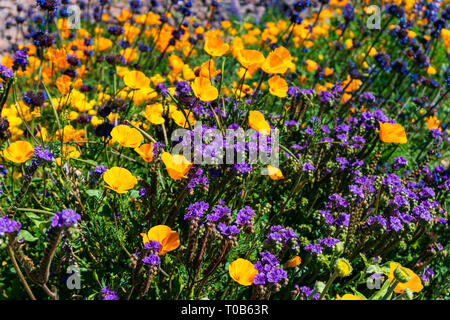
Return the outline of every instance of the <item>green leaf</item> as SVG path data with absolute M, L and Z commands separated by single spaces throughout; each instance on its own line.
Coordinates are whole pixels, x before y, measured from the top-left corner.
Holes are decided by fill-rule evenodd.
M 38 240 L 38 238 L 33 236 L 29 231 L 25 230 L 21 230 L 20 232 L 20 236 L 24 238 L 24 240 L 29 242 L 33 242 L 37 240 Z
M 102 191 L 100 190 L 92 189 L 88 189 L 90 190 L 86 190 L 87 195 L 90 197 L 95 197 L 99 200 L 102 195 Z
M 363 294 L 359 292 L 355 289 L 353 289 L 355 295 L 366 300 L 368 299 L 363 295 Z
M 369 265 L 366 271 L 366 273 L 371 273 L 384 274 L 384 270 L 378 265 Z
M 365 266 L 367 267 L 369 265 L 366 257 L 363 253 L 358 254 L 360 255 L 363 261 Z
M 389 287 L 390 283 L 388 279 L 384 282 L 384 283 L 380 290 L 378 291 L 370 297 L 370 300 L 380 300 L 386 293 Z
M 139 191 L 137 190 L 131 190 L 130 192 L 130 196 L 134 198 L 139 198 Z

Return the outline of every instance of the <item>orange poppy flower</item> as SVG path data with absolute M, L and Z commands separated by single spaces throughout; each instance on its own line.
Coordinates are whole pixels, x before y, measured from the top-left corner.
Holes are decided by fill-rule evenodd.
M 228 267 L 230 277 L 235 281 L 240 284 L 246 286 L 253 284 L 254 278 L 258 272 L 254 266 L 251 262 L 245 259 L 240 258 L 230 263 L 229 268 Z
M 436 115 L 432 115 L 434 116 L 426 117 L 425 119 L 427 124 L 427 128 L 430 130 L 431 129 L 438 129 L 441 123 L 440 119 L 439 121 Z
M 379 122 L 380 127 L 379 134 L 380 140 L 386 143 L 398 143 L 403 144 L 407 143 L 407 138 L 406 133 L 404 129 L 400 124 L 396 123 L 393 124 L 389 123 L 383 123 Z
M 286 72 L 288 68 L 294 70 L 295 70 L 295 66 L 292 61 L 292 57 L 288 50 L 284 47 L 278 47 L 273 51 L 269 53 L 261 67 L 266 73 L 273 74 L 282 74 Z
M 149 230 L 147 234 L 145 233 L 141 233 L 142 238 L 144 244 L 150 241 L 156 241 L 160 243 L 160 248 L 158 254 L 160 255 L 164 255 L 168 252 L 172 251 L 178 248 L 180 244 L 179 236 L 177 232 L 172 230 L 171 228 L 165 225 L 158 225 L 153 227 Z
M 281 47 L 277 47 L 274 51 L 282 60 L 283 62 L 290 70 L 295 72 L 296 67 L 292 60 L 293 59 L 292 56 L 287 48 L 280 46 Z
M 149 87 L 150 83 L 150 80 L 145 74 L 140 71 L 132 70 L 134 71 L 127 72 L 124 77 L 123 80 L 126 86 L 134 90 L 145 88 Z
M 268 80 L 269 88 L 269 92 L 273 95 L 282 98 L 287 97 L 288 85 L 285 79 L 277 75 L 272 77 Z
M 118 125 L 112 129 L 111 133 L 112 141 L 114 142 L 118 142 L 121 146 L 131 148 L 135 148 L 139 147 L 142 141 L 143 137 L 141 133 L 136 129 L 130 127 L 126 125 Z
M 270 165 L 267 166 L 269 177 L 273 180 L 280 180 L 285 178 L 283 175 L 282 171 L 278 168 L 274 167 Z
M 265 120 L 264 115 L 259 111 L 250 111 L 249 114 L 248 121 L 248 125 L 252 128 L 257 131 L 261 134 L 268 135 L 270 134 L 271 130 L 269 123 Z
M 137 148 L 134 149 L 134 151 L 138 153 L 145 162 L 151 162 L 153 159 L 153 152 L 154 148 L 153 144 L 143 144 Z
M 10 146 L 3 151 L 3 155 L 6 159 L 15 163 L 23 163 L 30 159 L 33 155 L 33 151 L 34 149 L 32 145 L 27 141 L 18 141 L 11 143 Z
M 264 72 L 271 74 L 278 74 L 278 73 L 282 74 L 286 72 L 288 68 L 281 57 L 276 54 L 275 51 L 273 51 L 269 53 L 269 54 L 266 58 L 261 67 L 262 68 Z
M 163 107 L 161 103 L 155 103 L 157 104 L 147 105 L 145 110 L 143 113 L 144 116 L 150 123 L 159 125 L 165 122 L 165 120 L 162 116 L 164 111 Z
M 412 271 L 411 269 L 403 267 L 403 268 L 408 274 L 411 277 L 409 281 L 404 283 L 398 283 L 396 287 L 394 288 L 394 292 L 402 294 L 406 288 L 407 288 L 414 292 L 420 292 L 423 288 L 422 282 L 419 276 Z M 389 266 L 390 268 L 389 274 L 388 277 L 389 282 L 391 283 L 395 280 L 394 273 L 395 269 L 397 269 L 401 265 L 395 262 L 390 262 Z
M 121 50 L 120 53 L 124 58 L 127 64 L 137 59 L 138 57 L 138 53 L 136 49 L 134 48 L 128 48 Z
M 194 81 L 192 85 L 192 89 L 196 97 L 203 101 L 212 101 L 218 98 L 218 89 L 213 86 L 212 86 L 211 82 L 208 78 L 204 77 L 197 77 Z
M 221 70 L 219 69 L 216 70 L 215 67 L 215 62 L 213 59 L 209 59 L 209 60 L 205 62 L 201 65 L 200 70 L 199 76 L 202 77 L 204 77 L 210 79 L 221 73 Z
M 329 76 L 333 74 L 334 73 L 333 69 L 329 68 L 330 67 L 325 67 L 324 71 L 324 75 L 327 76 Z
M 194 165 L 188 161 L 183 155 L 172 155 L 168 152 L 161 153 L 161 158 L 165 165 L 168 173 L 171 178 L 175 180 L 178 180 L 182 178 L 186 178 L 186 174 L 191 168 Z
M 104 51 L 110 48 L 113 44 L 113 42 L 109 39 L 103 37 L 99 37 L 95 42 L 96 42 L 97 47 L 100 52 Z
M 295 257 L 286 262 L 284 266 L 286 268 L 292 268 L 298 266 L 301 262 L 301 258 L 299 256 L 295 256 Z
M 170 55 L 168 59 L 169 61 L 169 65 L 173 73 L 178 74 L 182 72 L 184 67 L 184 64 L 183 59 L 182 59 L 176 55 L 172 54 L 173 55 Z
M 68 94 L 72 85 L 72 83 L 71 78 L 67 75 L 62 75 L 56 79 L 56 85 L 58 90 L 64 95 Z
M 223 55 L 228 52 L 229 48 L 229 45 L 222 40 L 221 38 L 212 36 L 210 36 L 205 38 L 204 50 L 211 56 L 219 57 Z
M 315 72 L 318 69 L 319 65 L 314 61 L 310 59 L 308 59 L 307 61 L 306 59 L 307 68 L 306 66 L 307 72 L 313 73 L 311 72 Z
M 121 23 L 132 18 L 133 15 L 132 12 L 129 11 L 125 9 L 122 9 L 120 15 L 116 16 L 116 17 Z
M 243 50 L 239 50 L 237 55 L 237 59 L 241 64 L 241 65 L 247 69 L 249 69 L 252 74 L 258 69 L 259 69 L 264 62 L 265 58 L 263 54 L 260 52 L 256 50 L 252 50 L 242 49 Z
M 180 110 L 175 110 L 175 111 L 171 113 L 171 117 L 178 126 L 185 128 L 189 128 L 189 123 L 192 127 L 195 124 L 196 120 L 192 111 L 185 109 L 184 108 L 184 113 Z M 187 119 L 186 120 L 185 114 L 187 115 Z
M 103 175 L 103 179 L 107 185 L 104 186 L 120 194 L 127 193 L 131 189 L 137 184 L 137 179 L 132 175 L 130 171 L 124 168 L 120 167 L 112 167 L 106 171 Z

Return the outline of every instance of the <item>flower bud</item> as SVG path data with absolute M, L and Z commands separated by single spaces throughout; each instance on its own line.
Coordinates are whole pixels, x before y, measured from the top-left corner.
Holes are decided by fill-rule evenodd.
M 411 280 L 411 276 L 406 269 L 400 266 L 395 269 L 394 274 L 395 279 L 401 283 L 405 283 L 410 281 Z
M 335 271 L 339 277 L 346 277 L 350 275 L 352 271 L 352 268 L 349 262 L 349 261 L 344 258 L 341 258 L 337 260 L 335 264 Z

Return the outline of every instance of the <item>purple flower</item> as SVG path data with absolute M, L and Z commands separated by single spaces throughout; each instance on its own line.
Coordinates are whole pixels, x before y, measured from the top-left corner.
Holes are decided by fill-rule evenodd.
M 338 243 L 341 242 L 339 239 L 334 239 L 336 238 L 327 237 L 329 238 L 318 239 L 318 242 L 321 244 L 326 246 L 330 248 L 334 246 Z
M 396 157 L 394 158 L 394 162 L 393 167 L 396 169 L 407 165 L 407 160 L 403 157 L 399 156 L 401 157 Z
M 252 169 L 251 165 L 247 163 L 244 163 L 240 164 L 238 163 L 233 165 L 233 170 L 240 173 L 244 173 L 252 171 Z
M 403 226 L 400 219 L 396 217 L 391 216 L 390 219 L 390 227 L 397 232 L 403 228 Z
M 160 242 L 152 240 L 151 240 L 148 242 L 144 243 L 144 249 L 150 250 L 154 252 L 158 252 L 161 246 Z
M 312 128 L 311 127 L 307 127 L 305 130 L 305 134 L 309 135 L 310 136 L 314 135 L 314 132 Z
M 323 248 L 320 244 L 309 244 L 304 247 L 305 252 L 306 251 L 309 251 L 313 253 L 320 254 L 322 252 Z
M 375 96 L 370 92 L 365 92 L 363 93 L 359 96 L 365 100 L 369 101 L 373 101 L 375 100 Z
M 45 149 L 41 149 L 40 147 L 35 147 L 33 151 L 34 155 L 37 157 L 47 161 L 50 161 L 54 159 L 54 155 L 52 153 Z
M 191 203 L 187 209 L 187 212 L 184 217 L 185 220 L 193 218 L 197 220 L 199 220 L 209 208 L 209 204 L 203 201 L 199 201 L 201 202 L 196 202 L 192 204 Z
M 285 247 L 287 246 L 287 242 L 295 239 L 298 237 L 296 233 L 291 229 L 286 228 L 280 225 L 276 225 L 271 227 L 269 232 L 266 237 L 265 243 L 275 242 L 279 242 L 280 243 Z M 298 245 L 296 241 L 294 241 L 294 245 L 292 249 L 295 249 Z
M 12 70 L 3 65 L 0 65 L 0 77 L 4 78 L 2 79 L 7 79 L 12 78 L 14 73 L 13 72 Z
M 263 273 L 257 273 L 254 278 L 254 282 L 253 283 L 257 285 L 260 284 L 265 284 L 267 279 L 266 280 L 266 275 Z
M 21 50 L 17 50 L 15 53 L 13 65 L 13 70 L 18 70 L 19 68 L 20 67 L 23 71 L 25 68 L 28 64 L 28 55 L 25 51 Z
M 325 90 L 320 92 L 320 96 L 321 102 L 329 102 L 332 98 L 333 100 L 333 94 Z
M 240 229 L 237 227 L 233 225 L 228 226 L 223 223 L 219 223 L 216 228 L 220 231 L 222 235 L 229 236 L 237 234 L 240 232 Z
M 364 199 L 364 193 L 361 187 L 360 187 L 356 185 L 350 185 L 349 188 L 350 192 L 354 195 L 359 197 L 360 199 Z
M 212 210 L 213 213 L 212 214 L 208 214 L 207 217 L 208 221 L 214 222 L 218 221 L 225 216 L 229 216 L 231 211 L 228 207 L 224 206 L 225 202 L 223 201 L 219 201 L 219 204 L 215 206 Z
M 106 166 L 100 165 L 101 166 L 96 166 L 94 170 L 94 173 L 100 175 L 107 171 L 107 170 Z
M 147 195 L 147 193 L 145 188 L 143 188 L 139 190 L 139 195 L 141 198 L 145 198 Z
M 246 225 L 251 223 L 252 216 L 255 214 L 253 210 L 248 206 L 246 206 L 238 212 L 236 216 L 236 223 L 239 225 Z
M 302 167 L 302 169 L 304 172 L 309 171 L 314 171 L 315 168 L 314 167 L 311 163 L 307 162 L 308 163 L 304 163 Z
M 56 212 L 53 218 L 52 217 L 51 226 L 54 227 L 65 227 L 63 226 L 69 227 L 73 225 L 76 226 L 77 222 L 81 217 L 81 216 L 71 209 L 63 209 L 62 212 Z
M 4 215 L 6 216 L 0 217 L 0 236 L 4 236 L 7 232 L 8 233 L 18 232 L 22 226 L 21 223 L 14 220 L 8 218 L 8 216 Z
M 156 86 L 157 90 L 162 94 L 164 95 L 168 95 L 169 91 L 165 84 L 161 83 L 158 83 Z
M 105 286 L 107 287 L 101 289 L 102 300 L 119 300 L 118 294 L 114 291 L 110 290 L 109 286 Z
M 150 255 L 143 258 L 142 261 L 143 262 L 147 264 L 149 264 L 153 266 L 158 265 L 161 263 L 160 258 L 158 255 L 154 254 L 150 254 Z

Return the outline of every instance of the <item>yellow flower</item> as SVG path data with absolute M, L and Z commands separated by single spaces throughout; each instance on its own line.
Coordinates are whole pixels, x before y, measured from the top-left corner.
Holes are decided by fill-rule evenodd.
M 243 49 L 238 51 L 237 55 L 237 59 L 241 64 L 244 68 L 248 69 L 251 74 L 252 74 L 258 70 L 264 62 L 265 58 L 263 54 L 260 52 L 256 50 L 251 50 Z
M 380 127 L 379 134 L 380 140 L 386 143 L 398 143 L 403 144 L 407 143 L 407 138 L 406 133 L 404 129 L 400 124 L 396 123 L 393 124 L 389 123 L 383 123 L 379 122 Z
M 112 129 L 111 133 L 112 141 L 117 142 L 124 147 L 135 148 L 139 147 L 142 141 L 143 137 L 141 133 L 136 129 L 130 127 L 126 125 L 118 125 Z
M 161 158 L 165 165 L 168 173 L 171 178 L 175 180 L 178 180 L 182 178 L 186 178 L 185 174 L 189 171 L 193 164 L 188 161 L 184 156 L 180 155 L 172 155 L 168 152 L 161 153 Z
M 150 123 L 159 125 L 165 122 L 165 120 L 162 116 L 162 115 L 164 111 L 163 107 L 161 103 L 155 103 L 157 104 L 147 105 L 145 110 L 143 114 L 144 116 Z
M 103 37 L 99 37 L 95 42 L 97 47 L 100 52 L 104 51 L 110 48 L 113 44 L 113 42 L 109 39 Z
M 352 268 L 349 262 L 349 261 L 344 258 L 340 258 L 338 259 L 337 259 L 334 267 L 335 269 L 335 273 L 340 277 L 346 277 L 350 275 L 352 271 Z
M 406 268 L 402 267 L 408 274 L 411 277 L 409 281 L 404 283 L 398 283 L 396 287 L 394 288 L 394 292 L 402 294 L 406 288 L 407 288 L 414 292 L 420 292 L 423 288 L 422 282 L 419 276 L 414 273 L 411 269 Z M 401 265 L 395 262 L 390 262 L 389 266 L 390 268 L 390 272 L 388 276 L 388 279 L 391 284 L 395 279 L 394 274 L 395 269 L 396 269 L 401 266 Z
M 145 74 L 139 71 L 134 70 L 129 72 L 125 74 L 123 80 L 126 86 L 130 88 L 135 90 L 149 87 L 150 83 L 150 79 L 149 78 L 145 76 Z
M 123 22 L 132 18 L 133 14 L 129 11 L 125 9 L 122 9 L 120 15 L 116 16 L 117 20 L 122 23 Z
M 124 168 L 120 167 L 112 167 L 106 171 L 103 175 L 103 179 L 107 185 L 106 187 L 118 193 L 127 193 L 131 189 L 137 184 L 137 178 L 132 175 L 130 171 Z
M 285 263 L 284 267 L 287 268 L 293 268 L 297 266 L 301 263 L 301 258 L 299 256 L 295 256 L 295 257 L 291 259 L 287 262 Z
M 273 180 L 280 180 L 285 178 L 282 173 L 282 172 L 279 168 L 273 167 L 270 165 L 267 166 L 269 177 Z
M 192 89 L 196 97 L 203 101 L 212 101 L 218 98 L 218 89 L 213 86 L 212 86 L 211 82 L 208 78 L 204 77 L 197 77 L 192 85 Z
M 330 67 L 325 67 L 324 71 L 324 75 L 327 76 L 329 76 L 333 74 L 334 73 L 333 69 L 329 68 Z
M 255 130 L 264 135 L 269 135 L 271 131 L 270 125 L 269 124 L 265 119 L 263 114 L 259 111 L 250 111 L 249 114 L 248 125 Z
M 138 57 L 138 53 L 136 49 L 134 48 L 128 48 L 121 50 L 120 53 L 124 58 L 127 64 L 137 59 Z
M 72 83 L 71 78 L 67 75 L 63 75 L 59 77 L 58 77 L 55 82 L 58 90 L 64 95 L 68 94 L 72 85 Z
M 288 68 L 291 69 L 296 68 L 292 61 L 292 57 L 287 49 L 283 47 L 278 47 L 273 51 L 269 53 L 261 67 L 266 73 L 273 74 L 282 74 L 286 72 Z
M 277 75 L 272 77 L 268 80 L 269 88 L 269 92 L 273 95 L 282 98 L 287 97 L 288 85 L 285 79 Z
M 199 77 L 204 77 L 210 79 L 221 73 L 221 70 L 219 69 L 216 70 L 215 67 L 215 62 L 213 59 L 209 59 L 211 60 L 205 61 L 200 67 Z
M 338 295 L 337 294 L 336 300 L 366 300 L 362 298 L 352 294 L 345 294 L 341 297 Z
M 230 263 L 229 268 L 228 267 L 230 277 L 235 281 L 240 284 L 246 286 L 253 284 L 254 278 L 258 272 L 255 268 L 253 264 L 249 261 L 245 259 L 240 258 Z
M 134 151 L 138 153 L 145 162 L 151 162 L 153 159 L 153 152 L 154 148 L 153 144 L 143 144 L 137 148 L 134 149 Z
M 164 255 L 168 252 L 172 251 L 178 248 L 180 244 L 179 236 L 177 232 L 172 230 L 171 228 L 165 225 L 158 225 L 153 227 L 149 230 L 147 234 L 145 233 L 141 233 L 142 238 L 144 244 L 150 241 L 156 241 L 160 243 L 160 248 L 158 254 L 160 255 Z
M 212 36 L 210 36 L 205 38 L 204 50 L 211 56 L 215 56 L 218 57 L 223 55 L 228 52 L 229 48 L 229 45 L 222 40 L 221 38 Z
M 177 110 L 171 113 L 171 117 L 178 126 L 185 128 L 189 128 L 189 123 L 192 127 L 195 124 L 196 120 L 194 116 L 193 112 L 187 109 L 183 109 L 184 113 L 180 110 Z M 185 114 L 187 115 L 187 119 L 186 120 Z
M 430 65 L 427 69 L 427 74 L 430 75 L 435 75 L 437 73 L 436 69 L 432 66 Z
M 317 70 L 319 65 L 314 61 L 310 59 L 306 60 L 307 67 L 307 71 L 311 73 L 316 71 Z
M 18 141 L 14 142 L 7 148 L 3 151 L 3 155 L 6 159 L 15 163 L 23 163 L 30 159 L 33 155 L 33 151 L 34 149 L 32 145 L 27 141 Z
M 434 116 L 427 117 L 425 118 L 427 125 L 427 127 L 429 130 L 434 129 L 438 129 L 441 123 L 440 119 L 439 121 L 436 115 L 432 115 Z

